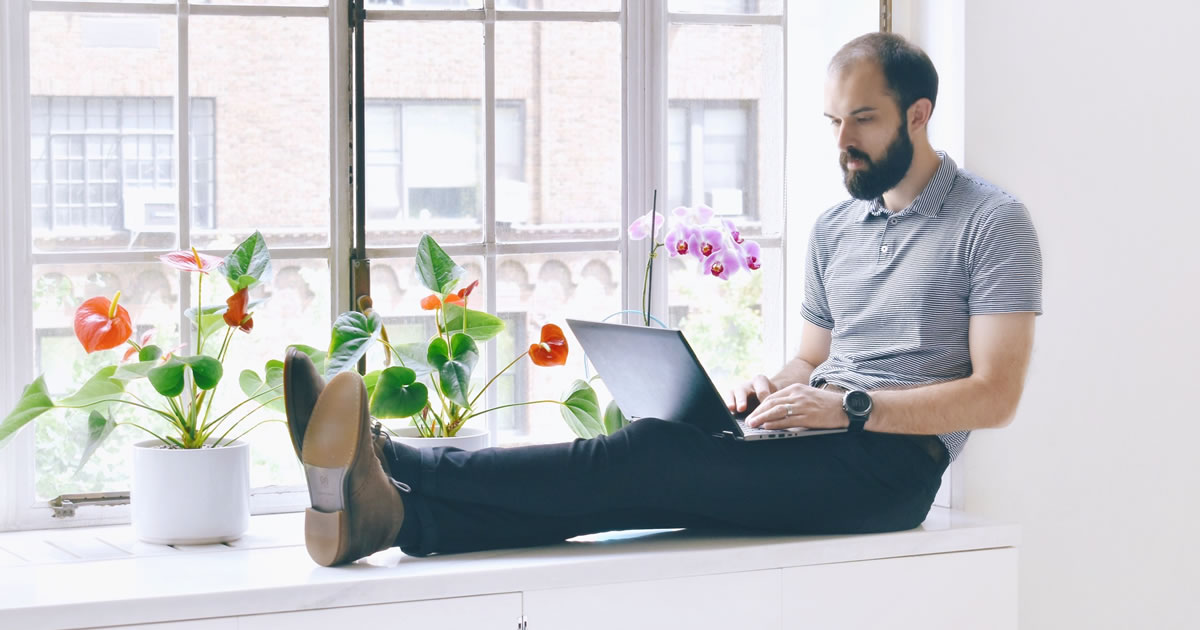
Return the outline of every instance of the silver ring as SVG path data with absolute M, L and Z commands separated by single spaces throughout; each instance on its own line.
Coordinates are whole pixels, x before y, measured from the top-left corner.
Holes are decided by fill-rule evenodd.
M 789 417 L 792 415 L 792 411 L 790 405 L 784 405 L 785 411 L 785 417 Z

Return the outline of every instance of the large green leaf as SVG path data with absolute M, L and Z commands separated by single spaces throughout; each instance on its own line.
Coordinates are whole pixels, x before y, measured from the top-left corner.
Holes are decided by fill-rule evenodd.
M 203 355 L 186 357 L 172 357 L 165 363 L 150 370 L 147 374 L 148 379 L 155 390 L 163 396 L 172 397 L 177 396 L 182 393 L 185 383 L 185 369 L 190 368 L 195 385 L 200 389 L 207 390 L 214 388 L 220 381 L 223 371 L 221 363 L 214 358 Z
M 226 327 L 223 316 L 228 309 L 228 305 L 224 304 L 208 305 L 200 307 L 192 307 L 186 310 L 185 314 L 195 327 L 199 327 L 203 335 L 207 338 L 211 338 L 217 332 Z
M 381 370 L 374 370 L 363 375 L 363 380 L 364 386 L 367 392 L 367 397 L 369 401 L 374 393 L 374 391 L 381 373 Z
M 0 449 L 7 443 L 8 439 L 25 425 L 43 413 L 53 408 L 54 404 L 48 395 L 43 376 L 39 376 L 34 382 L 25 388 L 14 409 L 0 423 Z
M 469 406 L 468 396 L 471 373 L 479 358 L 478 348 L 471 337 L 461 333 L 453 334 L 448 349 L 445 340 L 439 337 L 430 343 L 428 353 L 428 361 L 438 372 L 442 393 L 453 401 L 463 406 Z
M 601 411 L 596 393 L 586 381 L 577 378 L 564 395 L 560 412 L 564 420 L 574 433 L 581 438 L 588 439 L 593 438 L 604 433 L 604 428 L 601 418 Z
M 486 341 L 495 337 L 505 329 L 505 322 L 496 316 L 483 312 L 464 308 L 457 305 L 451 304 L 445 306 L 446 318 L 445 329 L 451 332 L 465 333 L 477 341 Z
M 115 377 L 118 367 L 114 365 L 102 368 L 94 375 L 75 393 L 58 401 L 57 406 L 95 410 L 107 410 L 113 402 L 99 402 L 103 400 L 111 400 L 120 397 L 124 391 L 124 381 Z
M 382 328 L 382 319 L 372 310 L 368 315 L 355 311 L 351 311 L 341 314 L 334 323 L 325 369 L 325 378 L 330 378 L 339 373 L 353 368 L 379 338 Z
M 249 398 L 258 397 L 259 404 L 264 403 L 267 408 L 281 412 L 286 412 L 286 407 L 282 398 L 283 365 L 281 361 L 275 360 L 270 360 L 265 364 L 264 372 L 266 376 L 265 380 L 256 372 L 252 370 L 243 370 L 239 376 L 239 385 L 243 393 Z
M 117 426 L 109 415 L 93 410 L 88 416 L 88 430 L 87 441 L 74 474 L 78 474 L 88 460 L 99 446 Z
M 139 351 L 138 356 L 139 362 L 147 362 L 156 360 L 162 357 L 163 353 L 162 349 L 156 345 L 149 345 L 142 347 Z
M 413 343 L 409 344 L 392 345 L 393 354 L 400 364 L 401 367 L 406 367 L 413 370 L 416 374 L 418 378 L 428 375 L 433 371 L 433 367 L 428 363 L 427 352 L 427 347 L 425 343 Z
M 420 412 L 428 402 L 428 391 L 424 384 L 416 382 L 416 374 L 413 370 L 402 367 L 390 367 L 383 370 L 380 374 L 370 402 L 370 414 L 379 418 L 400 418 L 409 417 Z
M 611 435 L 631 423 L 624 415 L 614 399 L 606 407 L 603 418 L 604 431 L 607 435 Z
M 466 274 L 466 270 L 456 264 L 431 236 L 424 234 L 419 242 L 416 259 L 416 268 L 418 277 L 424 286 L 435 292 L 443 295 L 452 291 L 457 284 L 458 280 Z
M 265 239 L 260 232 L 256 231 L 241 243 L 227 256 L 221 269 L 234 292 L 253 286 L 258 283 L 269 281 L 271 274 L 271 263 L 270 254 Z

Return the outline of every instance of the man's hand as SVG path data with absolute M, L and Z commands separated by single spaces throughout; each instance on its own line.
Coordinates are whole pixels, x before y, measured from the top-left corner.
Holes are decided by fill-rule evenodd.
M 768 396 L 761 398 L 761 404 L 746 418 L 747 426 L 773 430 L 797 427 L 816 429 L 843 428 L 849 426 L 849 420 L 842 407 L 842 394 L 811 387 L 805 384 L 794 384 L 786 387 Z
M 727 396 L 726 402 L 730 412 L 739 413 L 752 409 L 777 391 L 778 387 L 766 376 L 762 374 L 758 374 L 749 381 L 732 389 Z

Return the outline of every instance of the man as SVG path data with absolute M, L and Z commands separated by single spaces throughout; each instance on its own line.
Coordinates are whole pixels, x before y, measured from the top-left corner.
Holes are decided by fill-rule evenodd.
M 306 543 L 313 560 L 325 566 L 352 561 L 393 545 L 412 556 L 542 544 L 586 533 L 628 528 L 731 527 L 801 534 L 880 532 L 912 528 L 924 521 L 948 464 L 960 453 L 970 430 L 1006 426 L 1016 412 L 1031 351 L 1035 316 L 1041 312 L 1041 257 L 1030 216 L 1017 200 L 957 166 L 930 147 L 926 132 L 936 99 L 937 73 L 925 53 L 896 35 L 873 33 L 851 41 L 831 60 L 824 107 L 839 147 L 846 186 L 853 198 L 826 211 L 817 220 L 808 249 L 801 343 L 798 354 L 773 377 L 759 375 L 729 394 L 730 410 L 752 410 L 747 422 L 760 427 L 848 427 L 845 433 L 751 443 L 717 439 L 690 424 L 643 418 L 612 435 L 568 443 L 470 452 L 444 448 L 416 449 L 389 441 L 369 420 L 365 390 L 357 373 L 342 373 L 325 385 L 304 356 L 290 350 L 285 366 L 285 398 L 293 443 L 305 466 L 313 507 L 306 514 Z

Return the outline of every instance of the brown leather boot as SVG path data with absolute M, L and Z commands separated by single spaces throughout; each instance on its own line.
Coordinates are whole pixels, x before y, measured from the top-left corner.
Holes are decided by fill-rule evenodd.
M 360 376 L 352 371 L 338 374 L 325 387 L 314 407 L 304 436 L 301 459 L 304 465 L 312 506 L 306 511 L 305 526 L 306 547 L 313 560 L 323 566 L 347 563 L 393 546 L 404 519 L 404 506 L 399 489 L 386 474 L 376 454 L 365 387 Z
M 287 351 L 284 362 L 283 383 L 287 424 L 294 449 L 298 459 L 302 459 L 303 440 L 316 402 L 325 386 L 325 382 L 308 356 L 291 346 Z M 372 429 L 374 449 L 386 473 L 391 476 L 389 462 L 384 450 L 389 438 L 385 435 L 381 424 L 376 422 Z

